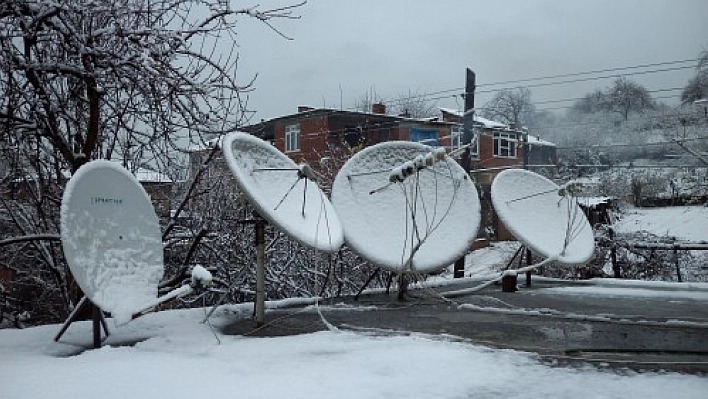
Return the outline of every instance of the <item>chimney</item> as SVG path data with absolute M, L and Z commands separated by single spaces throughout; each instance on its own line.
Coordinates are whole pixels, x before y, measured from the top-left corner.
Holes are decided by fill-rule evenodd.
M 373 104 L 372 105 L 372 113 L 375 114 L 380 114 L 385 115 L 386 113 L 386 106 L 382 103 L 375 103 Z
M 308 106 L 298 106 L 297 111 L 298 109 L 298 113 L 309 112 L 309 111 L 313 111 L 315 108 Z

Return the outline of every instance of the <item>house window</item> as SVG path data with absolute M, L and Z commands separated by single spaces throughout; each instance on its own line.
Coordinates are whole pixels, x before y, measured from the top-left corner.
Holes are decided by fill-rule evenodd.
M 478 159 L 479 157 L 479 139 L 480 135 L 478 133 L 476 137 L 473 136 L 474 140 L 474 144 L 470 146 L 470 154 L 471 158 L 475 158 Z
M 295 124 L 291 125 L 287 125 L 285 128 L 285 152 L 292 152 L 300 150 L 300 128 L 299 124 Z
M 494 145 L 494 149 L 493 156 L 499 157 L 516 158 L 516 146 L 517 136 L 515 133 L 511 133 L 495 132 L 493 138 Z
M 451 133 L 451 146 L 453 151 L 459 149 L 464 145 L 468 144 L 464 137 L 464 129 L 462 125 L 452 126 Z M 470 151 L 470 156 L 473 158 L 479 158 L 479 141 L 478 139 L 469 147 Z M 470 135 L 470 140 L 475 136 Z
M 362 132 L 362 128 L 359 126 L 345 126 L 344 131 L 344 141 L 349 148 L 356 148 L 360 146 L 364 143 L 364 140 Z
M 451 131 L 451 150 L 455 150 L 459 149 L 462 145 L 462 136 L 463 130 L 462 126 L 456 125 L 458 126 L 452 126 Z
M 439 134 L 437 130 L 422 129 L 416 128 L 410 128 L 409 133 L 409 140 L 413 142 L 419 142 L 426 145 L 431 146 L 439 146 L 439 139 L 438 141 Z

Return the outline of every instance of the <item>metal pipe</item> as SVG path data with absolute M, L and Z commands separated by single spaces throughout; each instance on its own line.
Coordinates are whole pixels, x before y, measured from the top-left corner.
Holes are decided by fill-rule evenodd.
M 256 263 L 256 294 L 254 308 L 255 306 L 255 320 L 258 327 L 265 325 L 265 220 L 257 216 L 255 224 Z

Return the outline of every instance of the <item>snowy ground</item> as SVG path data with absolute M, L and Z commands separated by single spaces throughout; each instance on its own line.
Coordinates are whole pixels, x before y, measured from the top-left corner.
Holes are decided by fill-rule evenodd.
M 615 230 L 620 233 L 628 233 L 640 231 L 645 231 L 660 236 L 671 236 L 683 241 L 700 242 L 708 242 L 708 206 L 686 206 L 684 207 L 642 208 L 632 208 L 623 213 L 621 219 L 615 223 Z
M 328 331 L 289 337 L 263 338 L 220 335 L 199 321 L 205 316 L 203 309 L 162 312 L 145 316 L 113 331 L 103 349 L 81 351 L 91 343 L 90 323 L 74 323 L 60 343 L 52 341 L 59 325 L 44 326 L 20 330 L 0 328 L 0 398 L 49 398 L 53 399 L 98 397 L 105 398 L 192 398 L 196 397 L 301 398 L 572 398 L 705 398 L 708 391 L 708 377 L 673 373 L 645 373 L 589 366 L 569 367 L 544 363 L 534 354 L 510 350 L 493 349 L 460 341 L 450 337 L 415 334 L 404 336 L 386 336 L 340 331 Z M 617 226 L 626 230 L 652 229 L 661 234 L 668 233 L 689 241 L 708 241 L 707 207 L 689 207 L 666 210 L 633 210 Z M 467 270 L 468 275 L 478 276 L 496 272 L 491 266 L 513 253 L 517 244 L 509 243 L 475 252 L 467 262 L 477 268 Z M 610 280 L 595 288 L 580 288 L 584 293 L 589 290 L 598 295 L 619 295 L 623 291 Z M 244 306 L 241 312 L 217 312 L 211 321 L 217 327 L 236 317 L 247 317 L 249 311 Z M 658 288 L 650 285 L 641 291 L 645 294 Z
M 20 330 L 0 329 L 0 398 L 143 398 L 245 397 L 252 398 L 499 398 L 625 398 L 630 397 L 653 398 L 704 398 L 708 388 L 708 378 L 674 373 L 637 373 L 626 370 L 599 369 L 592 367 L 560 367 L 541 363 L 535 355 L 516 351 L 491 349 L 442 337 L 421 335 L 399 336 L 379 336 L 342 331 L 332 331 L 278 338 L 257 338 L 215 335 L 207 325 L 200 323 L 204 309 L 163 312 L 146 316 L 113 331 L 110 342 L 120 343 L 140 341 L 131 346 L 106 346 L 101 349 L 80 352 L 77 343 L 90 343 L 90 324 L 74 324 L 60 344 L 51 340 L 59 327 L 54 325 Z M 218 325 L 239 314 L 217 312 L 212 324 Z

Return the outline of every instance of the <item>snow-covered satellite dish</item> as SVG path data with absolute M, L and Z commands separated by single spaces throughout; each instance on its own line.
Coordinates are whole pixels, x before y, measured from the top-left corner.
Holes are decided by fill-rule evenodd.
M 269 143 L 247 133 L 235 132 L 224 137 L 222 144 L 224 156 L 238 186 L 258 212 L 262 216 L 270 223 L 302 244 L 324 251 L 333 252 L 340 248 L 344 240 L 341 223 L 329 200 L 314 181 L 312 169 L 307 164 L 299 165 Z
M 101 309 L 110 313 L 118 323 L 129 321 L 135 312 L 144 309 L 146 304 L 155 302 L 158 294 L 158 284 L 163 274 L 163 248 L 158 220 L 148 195 L 134 176 L 118 164 L 103 160 L 94 160 L 82 166 L 68 182 L 62 199 L 60 223 L 61 242 L 69 266 L 73 276 L 88 298 Z
M 508 169 L 496 176 L 491 186 L 491 199 L 496 212 L 504 224 L 517 239 L 534 252 L 545 257 L 556 257 L 559 262 L 570 264 L 579 264 L 587 262 L 592 256 L 594 251 L 594 241 L 593 232 L 589 223 L 571 192 L 565 187 L 561 187 L 543 176 L 527 170 L 517 169 Z
M 377 266 L 393 272 L 407 272 L 428 273 L 447 267 L 467 252 L 476 237 L 480 221 L 480 207 L 478 194 L 473 182 L 461 167 L 440 148 L 433 149 L 420 143 L 408 142 L 385 142 L 366 148 L 349 159 L 339 172 L 333 185 L 332 202 L 342 222 L 346 242 L 359 254 Z

